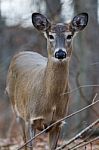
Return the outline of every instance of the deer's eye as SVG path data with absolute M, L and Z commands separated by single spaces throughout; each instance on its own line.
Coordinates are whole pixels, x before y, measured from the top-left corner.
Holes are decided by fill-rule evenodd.
M 72 36 L 73 35 L 68 35 L 67 38 L 67 40 L 71 40 Z
M 49 39 L 52 40 L 54 40 L 54 36 L 53 35 L 49 35 Z

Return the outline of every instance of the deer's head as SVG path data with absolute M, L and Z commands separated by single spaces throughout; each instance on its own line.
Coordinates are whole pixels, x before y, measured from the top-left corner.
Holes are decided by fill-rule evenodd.
M 67 60 L 67 58 L 70 58 L 72 50 L 72 40 L 75 34 L 76 33 L 84 29 L 86 26 L 88 22 L 88 14 L 86 13 L 81 13 L 74 17 L 70 23 L 66 24 L 67 23 L 63 23 L 51 24 L 51 23 L 45 16 L 39 13 L 33 13 L 32 16 L 32 22 L 35 28 L 40 31 L 44 33 L 44 34 L 47 39 L 48 53 L 48 57 L 51 57 L 57 60 Z

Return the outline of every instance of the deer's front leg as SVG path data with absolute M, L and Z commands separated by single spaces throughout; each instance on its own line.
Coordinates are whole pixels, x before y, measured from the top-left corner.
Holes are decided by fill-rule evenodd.
M 35 135 L 36 131 L 36 130 L 33 125 L 33 123 L 32 125 L 29 121 L 28 126 L 28 131 L 27 136 L 28 134 L 28 140 L 32 139 Z M 33 145 L 34 141 L 30 141 L 32 142 L 28 143 L 27 147 L 29 148 L 27 149 L 33 150 Z
M 49 131 L 49 142 L 50 150 L 55 150 L 57 146 L 58 140 L 60 135 L 61 127 L 62 126 L 58 125 L 54 127 Z

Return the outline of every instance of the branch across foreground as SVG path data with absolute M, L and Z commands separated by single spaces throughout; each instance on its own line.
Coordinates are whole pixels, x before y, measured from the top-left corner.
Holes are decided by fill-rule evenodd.
M 98 140 L 99 140 L 99 136 L 96 137 L 88 141 L 81 144 L 79 144 L 79 145 L 69 149 L 70 150 L 77 150 L 77 149 L 87 145 L 90 143 L 92 143 Z
M 83 139 L 75 145 L 69 148 L 69 150 L 71 150 L 75 149 L 75 148 L 80 146 L 84 144 L 85 143 L 85 145 L 84 146 L 88 145 L 86 143 L 87 142 L 91 140 L 89 139 L 93 139 L 94 140 L 94 138 L 92 138 L 92 137 L 94 133 L 98 128 L 97 126 L 95 127 L 94 125 L 93 128 L 90 129 L 82 135 L 84 136 L 80 138 Z M 91 149 L 89 150 L 92 150 L 92 142 L 89 142 L 91 147 Z M 96 137 L 97 137 L 97 136 L 96 135 Z M 79 139 L 78 138 L 78 140 L 79 140 Z M 75 141 L 74 142 L 75 144 Z M 93 142 L 94 142 L 95 141 L 93 141 Z
M 83 135 L 84 134 L 90 129 L 94 126 L 98 124 L 99 123 L 99 119 L 96 120 L 96 121 L 91 124 L 79 133 L 68 141 L 61 146 L 56 149 L 56 150 L 60 150 L 64 148 L 79 138 L 81 138 Z
M 96 104 L 99 102 L 99 100 L 95 101 L 91 101 L 93 102 L 89 105 L 88 105 L 85 107 L 67 116 L 53 123 L 45 129 L 40 132 L 37 134 L 32 138 L 25 143 L 20 147 L 16 150 L 20 150 L 33 140 L 42 134 L 46 131 L 50 129 L 50 128 L 63 121 L 66 119 L 67 119 L 85 110 L 86 109 L 87 109 Z

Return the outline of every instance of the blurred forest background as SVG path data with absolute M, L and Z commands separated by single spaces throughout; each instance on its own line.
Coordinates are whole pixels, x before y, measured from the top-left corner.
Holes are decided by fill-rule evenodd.
M 99 99 L 99 0 L 0 0 L 0 138 L 6 138 L 8 134 L 8 131 L 10 127 L 13 116 L 11 109 L 10 103 L 6 98 L 4 93 L 5 89 L 6 82 L 6 78 L 9 64 L 13 55 L 21 49 L 30 50 L 36 51 L 40 53 L 44 56 L 47 56 L 46 46 L 46 42 L 45 38 L 41 34 L 36 31 L 32 25 L 31 14 L 36 11 L 41 13 L 48 17 L 51 21 L 56 22 L 62 22 L 60 21 L 66 22 L 70 21 L 77 13 L 83 12 L 87 12 L 89 15 L 89 20 L 88 25 L 84 31 L 79 33 L 75 38 L 73 43 L 73 54 L 71 59 L 70 70 L 70 85 L 72 90 L 81 86 L 88 85 L 94 85 L 92 86 L 86 86 L 75 91 L 70 94 L 71 98 L 69 108 L 69 114 L 91 103 L 96 93 L 97 95 L 96 100 Z M 99 103 L 91 108 L 67 120 L 65 127 L 64 126 L 62 137 L 65 138 L 73 136 L 74 134 L 83 129 L 88 125 L 98 118 L 99 118 Z

